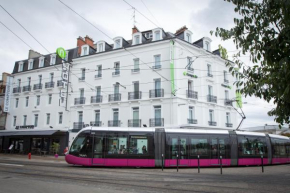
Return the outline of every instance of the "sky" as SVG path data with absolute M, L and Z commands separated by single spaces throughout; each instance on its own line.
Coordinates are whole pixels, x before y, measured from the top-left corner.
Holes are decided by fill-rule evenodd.
M 0 23 L 0 73 L 5 72 L 12 72 L 15 61 L 27 59 L 29 49 L 32 49 L 43 54 L 48 54 L 47 49 L 50 53 L 55 52 L 56 48 L 61 47 L 67 49 L 76 47 L 77 37 L 88 35 L 96 42 L 102 40 L 112 43 L 113 42 L 66 7 L 58 0 L 0 0 L 0 4 L 28 30 L 45 48 L 42 47 L 24 30 L 0 7 L 0 21 L 9 28 L 29 45 L 25 44 L 9 31 Z M 156 25 L 169 32 L 173 32 L 185 25 L 193 32 L 192 40 L 194 41 L 206 36 L 212 39 L 212 50 L 217 50 L 219 43 L 228 50 L 229 60 L 237 51 L 232 41 L 223 42 L 218 38 L 211 36 L 209 32 L 217 27 L 229 28 L 234 25 L 233 21 L 234 17 L 239 17 L 234 11 L 234 6 L 230 3 L 220 0 L 170 0 L 166 1 L 160 0 L 125 0 L 136 9 L 135 16 L 136 25 L 140 31 L 150 30 L 156 28 Z M 126 39 L 131 39 L 132 28 L 134 23 L 133 16 L 133 9 L 122 0 L 61 0 L 100 29 L 110 37 L 122 36 Z M 251 97 L 243 98 L 243 110 L 247 118 L 246 118 L 241 128 L 276 124 L 273 117 L 268 117 L 267 112 L 275 106 L 257 98 Z M 247 65 L 251 65 L 248 57 L 244 56 L 242 59 Z M 138 11 L 142 13 L 145 17 L 142 16 Z

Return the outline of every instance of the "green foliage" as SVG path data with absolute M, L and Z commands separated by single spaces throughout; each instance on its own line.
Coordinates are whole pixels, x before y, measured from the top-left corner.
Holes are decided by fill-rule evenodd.
M 53 142 L 52 147 L 53 151 L 57 154 L 58 154 L 60 147 L 59 143 L 57 143 Z
M 225 48 L 220 45 L 218 45 L 221 56 L 223 59 L 228 59 L 227 51 L 226 48 Z
M 233 63 L 227 63 L 232 75 L 238 78 L 236 85 L 243 86 L 239 91 L 246 96 L 255 96 L 263 99 L 267 101 L 273 100 L 276 107 L 269 111 L 267 115 L 275 116 L 275 121 L 281 125 L 286 123 L 290 124 L 290 66 L 289 62 L 290 58 L 290 0 L 263 0 L 259 1 L 245 0 L 225 0 L 235 5 L 234 11 L 238 13 L 240 17 L 234 19 L 235 26 L 230 29 L 216 28 L 216 30 L 209 32 L 224 40 L 232 40 L 236 46 L 240 51 L 234 55 Z M 250 60 L 256 65 L 249 67 L 240 60 L 241 54 L 250 54 Z M 235 68 L 241 69 L 238 72 Z

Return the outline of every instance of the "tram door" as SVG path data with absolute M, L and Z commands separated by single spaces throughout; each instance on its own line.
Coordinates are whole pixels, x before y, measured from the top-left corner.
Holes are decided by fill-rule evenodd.
M 188 166 L 189 162 L 188 157 L 187 142 L 187 138 L 182 136 L 178 136 L 180 137 L 171 137 L 170 139 L 171 141 L 170 150 L 171 159 L 170 164 L 172 166 L 176 166 L 177 164 L 177 159 L 178 161 L 178 165 L 181 166 Z
M 104 136 L 100 135 L 91 134 L 92 142 L 92 152 L 93 150 L 92 157 L 92 165 L 103 165 L 105 164 L 104 153 L 105 142 L 104 139 L 105 139 Z
M 211 165 L 219 165 L 220 163 L 220 156 L 222 156 L 222 159 L 225 159 L 226 153 L 226 148 L 225 139 L 217 137 L 211 139 Z M 223 165 L 226 163 L 222 163 Z

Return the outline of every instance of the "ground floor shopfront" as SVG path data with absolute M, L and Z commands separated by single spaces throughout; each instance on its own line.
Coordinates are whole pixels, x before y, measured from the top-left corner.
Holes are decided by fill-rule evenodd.
M 4 132 L 0 132 L 0 152 L 9 153 L 16 153 L 25 154 L 29 153 L 36 154 L 53 154 L 57 153 L 62 156 L 64 150 L 68 145 L 69 134 L 67 131 L 55 130 L 48 130 L 46 131 L 15 131 L 11 132 L 7 131 Z M 54 144 L 58 144 L 55 146 L 59 146 L 58 153 L 56 149 L 57 148 L 53 148 Z

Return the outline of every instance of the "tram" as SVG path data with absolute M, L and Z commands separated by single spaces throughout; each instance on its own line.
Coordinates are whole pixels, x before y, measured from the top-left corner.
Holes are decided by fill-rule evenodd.
M 67 163 L 76 165 L 89 166 L 122 167 L 176 167 L 178 163 L 179 167 L 198 167 L 198 160 L 201 167 L 212 167 L 221 165 L 226 166 L 238 166 L 261 165 L 263 160 L 264 165 L 283 164 L 290 163 L 290 138 L 283 136 L 253 132 L 239 131 L 215 130 L 204 130 L 177 128 L 138 128 L 88 127 L 81 130 L 76 136 L 68 152 L 65 157 Z

